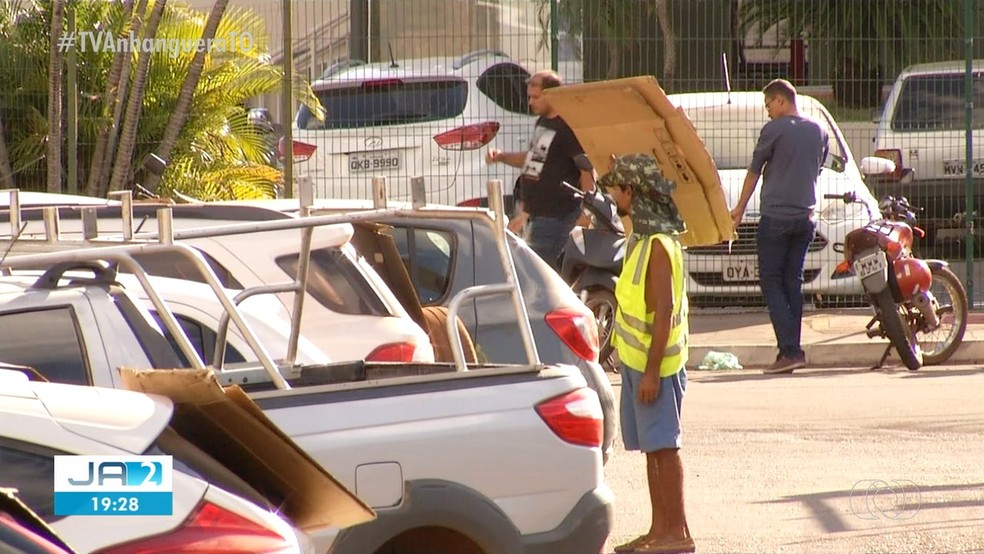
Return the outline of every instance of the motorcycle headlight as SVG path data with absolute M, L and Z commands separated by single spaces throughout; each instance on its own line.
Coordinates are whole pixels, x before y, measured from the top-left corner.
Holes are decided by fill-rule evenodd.
M 821 218 L 828 222 L 838 222 L 854 220 L 866 220 L 867 218 L 864 207 L 859 202 L 845 203 L 840 201 L 836 201 L 830 203 L 820 214 Z

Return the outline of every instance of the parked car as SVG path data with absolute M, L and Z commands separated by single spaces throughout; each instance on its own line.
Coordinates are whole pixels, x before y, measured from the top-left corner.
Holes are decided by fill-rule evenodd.
M 843 258 L 842 247 L 846 234 L 871 218 L 863 206 L 868 205 L 871 214 L 878 214 L 877 203 L 865 184 L 860 170 L 838 125 L 819 101 L 801 93 L 796 99 L 800 114 L 816 120 L 827 130 L 829 137 L 829 152 L 818 180 L 817 234 L 809 247 L 805 264 L 803 290 L 806 295 L 832 300 L 863 293 L 856 276 L 839 274 L 834 271 Z M 729 207 L 736 205 L 753 151 L 763 125 L 768 121 L 761 92 L 715 92 L 668 95 L 670 101 L 685 111 L 715 161 Z M 689 294 L 697 303 L 714 302 L 741 303 L 760 296 L 757 250 L 757 231 L 759 216 L 761 184 L 750 199 L 743 222 L 737 228 L 738 239 L 730 243 L 688 248 L 685 254 Z M 848 204 L 822 198 L 822 194 L 841 194 L 853 191 L 863 203 Z
M 261 495 L 229 470 L 190 444 L 169 425 L 175 407 L 169 399 L 129 391 L 32 381 L 21 371 L 0 368 L 0 481 L 17 489 L 20 499 L 41 517 L 70 546 L 80 552 L 111 553 L 136 552 L 182 552 L 213 540 L 214 552 L 314 552 L 313 542 L 282 519 Z M 53 484 L 55 455 L 136 455 L 149 453 L 173 456 L 173 503 L 171 515 L 93 515 L 55 516 Z
M 878 197 L 889 194 L 906 196 L 913 205 L 924 209 L 919 225 L 927 230 L 927 244 L 952 240 L 962 240 L 967 232 L 964 223 L 965 212 L 966 126 L 966 62 L 961 60 L 912 65 L 901 72 L 894 82 L 878 121 L 874 139 L 875 155 L 892 160 L 896 165 L 896 170 L 890 174 L 869 176 L 868 184 Z M 984 183 L 984 59 L 972 62 L 970 99 L 974 106 L 971 119 L 973 146 L 972 174 L 975 181 L 977 218 L 984 214 L 984 195 L 981 188 Z
M 484 160 L 486 148 L 491 145 L 509 151 L 526 149 L 534 123 L 526 93 L 527 69 L 498 51 L 481 51 L 458 57 L 406 59 L 368 64 L 350 62 L 330 68 L 312 87 L 327 111 L 326 121 L 317 121 L 303 105 L 296 114 L 295 150 L 314 154 L 297 168 L 314 178 L 317 197 L 371 199 L 371 177 L 386 176 L 389 198 L 410 200 L 410 177 L 422 176 L 430 201 L 446 204 L 480 205 L 485 200 L 485 182 L 492 177 L 512 184 L 519 171 L 504 164 L 487 165 Z

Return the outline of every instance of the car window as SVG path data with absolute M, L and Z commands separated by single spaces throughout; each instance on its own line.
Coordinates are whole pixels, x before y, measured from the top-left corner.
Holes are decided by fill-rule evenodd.
M 311 263 L 308 281 L 308 292 L 321 304 L 334 312 L 353 315 L 392 316 L 385 304 L 352 261 L 337 247 L 312 250 L 310 259 Z M 290 254 L 276 258 L 276 263 L 291 279 L 296 279 L 299 260 L 299 254 Z
M 66 307 L 2 314 L 0 318 L 0 360 L 13 364 L 31 366 L 52 382 L 87 385 L 91 382 L 84 355 L 78 324 L 71 307 Z
M 447 232 L 430 229 L 394 227 L 393 232 L 394 239 L 422 306 L 438 304 L 446 295 L 450 286 L 453 256 L 453 236 Z
M 62 518 L 54 515 L 53 479 L 54 475 L 54 455 L 66 455 L 67 453 L 41 446 L 0 436 L 0 478 L 3 486 L 16 488 L 20 499 L 44 520 L 49 522 Z
M 891 129 L 897 131 L 926 131 L 957 130 L 965 128 L 965 78 L 963 74 L 948 74 L 944 75 L 929 75 L 908 77 L 903 84 L 891 120 Z M 974 105 L 972 120 L 974 129 L 984 128 L 984 74 L 974 74 L 972 97 Z
M 211 365 L 215 362 L 213 355 L 216 343 L 217 335 L 211 328 L 183 315 L 175 314 L 175 318 L 188 337 L 192 345 L 206 364 Z M 157 311 L 151 311 L 152 315 L 164 331 L 166 338 L 185 367 L 191 367 L 189 361 L 181 351 L 175 338 L 165 327 Z M 224 362 L 228 364 L 244 362 L 246 361 L 241 353 L 227 342 L 225 352 Z
M 476 85 L 483 94 L 488 97 L 498 106 L 509 112 L 530 115 L 531 113 L 528 103 L 527 88 L 526 82 L 530 76 L 529 72 L 519 65 L 508 63 L 500 63 L 490 67 L 478 78 Z
M 195 264 L 185 255 L 175 252 L 156 252 L 152 254 L 138 254 L 133 256 L 150 275 L 194 281 L 201 283 L 206 282 Z M 216 274 L 220 283 L 226 288 L 241 289 L 245 288 L 233 276 L 230 271 L 208 254 L 200 251 L 208 264 Z
M 354 86 L 329 88 L 316 93 L 326 111 L 326 117 L 323 123 L 312 117 L 305 106 L 298 111 L 297 126 L 302 129 L 343 129 L 434 121 L 456 117 L 464 111 L 468 93 L 467 83 L 462 80 L 445 79 L 419 82 L 405 82 L 399 79 L 388 79 L 361 83 Z

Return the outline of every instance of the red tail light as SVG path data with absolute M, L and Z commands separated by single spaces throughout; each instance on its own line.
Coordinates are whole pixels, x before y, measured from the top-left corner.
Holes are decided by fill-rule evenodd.
M 488 121 L 482 123 L 463 126 L 434 136 L 433 139 L 442 149 L 449 150 L 472 150 L 480 148 L 488 144 L 496 135 L 500 127 L 499 123 L 492 121 Z
M 168 533 L 112 547 L 98 552 L 102 554 L 153 554 L 208 553 L 221 554 L 272 553 L 287 552 L 296 547 L 279 534 L 239 515 L 205 501 L 196 510 L 180 527 Z
M 306 161 L 313 155 L 318 146 L 295 140 L 293 142 L 293 157 L 294 161 Z M 278 143 L 278 151 L 280 159 L 284 159 L 285 155 L 285 141 L 284 137 L 281 137 Z
M 480 198 L 475 198 L 463 201 L 457 204 L 457 206 L 462 207 L 482 207 L 484 199 Z
M 579 357 L 588 361 L 597 361 L 599 350 L 599 341 L 597 323 L 592 313 L 585 308 L 573 308 L 562 308 L 548 313 L 545 317 L 546 322 L 568 347 Z
M 361 84 L 364 89 L 379 88 L 400 85 L 404 82 L 398 78 L 385 78 L 383 79 L 377 79 L 365 81 Z
M 890 178 L 897 180 L 901 179 L 904 170 L 901 150 L 897 149 L 879 149 L 874 152 L 874 156 L 879 157 L 893 161 L 896 168 L 894 172 L 890 174 Z
M 592 447 L 600 447 L 603 439 L 603 413 L 597 395 L 589 389 L 583 388 L 543 402 L 534 407 L 536 411 L 552 431 L 560 438 L 566 442 L 577 445 Z
M 412 362 L 416 348 L 416 344 L 405 342 L 403 343 L 394 343 L 382 345 L 373 350 L 365 359 L 374 362 Z

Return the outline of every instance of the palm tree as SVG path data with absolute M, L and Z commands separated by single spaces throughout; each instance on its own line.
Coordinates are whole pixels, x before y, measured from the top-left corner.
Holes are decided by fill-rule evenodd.
M 804 37 L 810 41 L 815 63 L 817 58 L 828 56 L 833 66 L 835 96 L 840 104 L 851 107 L 871 107 L 880 104 L 881 79 L 885 65 L 889 65 L 891 75 L 912 62 L 958 58 L 964 32 L 963 16 L 964 2 L 945 0 L 742 0 L 739 9 L 739 25 L 742 35 L 757 29 L 760 33 L 777 25 L 786 44 L 791 38 Z
M 49 92 L 47 113 L 48 133 L 46 148 L 47 166 L 47 191 L 56 193 L 61 192 L 62 184 L 62 142 L 63 138 L 62 127 L 62 87 L 63 83 L 62 62 L 62 53 L 59 43 L 64 31 L 65 0 L 53 0 L 49 46 L 49 63 L 48 88 Z

